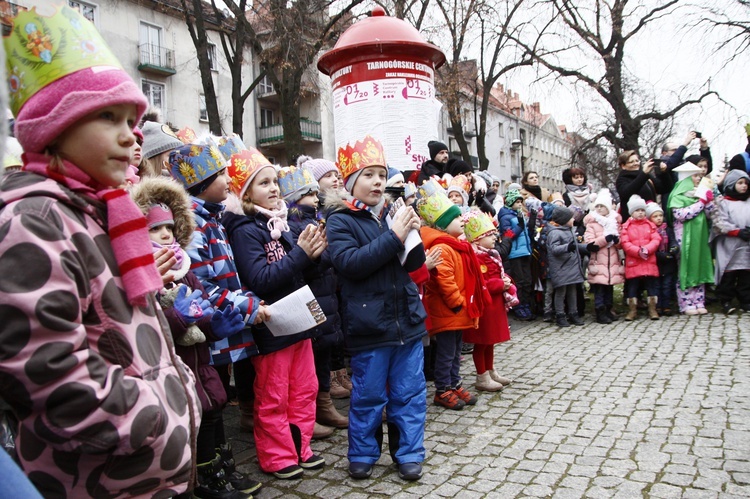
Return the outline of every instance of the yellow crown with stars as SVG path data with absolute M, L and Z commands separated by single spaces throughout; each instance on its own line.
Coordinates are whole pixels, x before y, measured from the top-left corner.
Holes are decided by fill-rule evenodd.
M 3 38 L 5 51 L 11 111 L 16 115 L 29 98 L 48 85 L 63 77 L 81 70 L 100 66 L 122 68 L 121 64 L 113 54 L 92 23 L 65 2 L 63 6 L 55 8 L 55 12 L 50 17 L 38 14 L 35 7 L 28 11 L 19 12 L 14 19 L 10 34 Z
M 337 165 L 345 181 L 349 176 L 358 171 L 371 166 L 377 166 L 386 167 L 386 162 L 382 144 L 376 139 L 368 135 L 362 141 L 358 141 L 352 146 L 348 143 L 346 147 L 339 148 L 337 156 Z
M 455 206 L 448 197 L 445 191 L 436 180 L 430 179 L 422 184 L 417 190 L 416 197 L 416 205 L 417 211 L 421 218 L 431 226 L 435 226 L 438 220 L 450 209 Z
M 492 233 L 498 231 L 492 218 L 486 213 L 476 210 L 472 210 L 464 215 L 464 232 L 468 241 L 472 242 Z

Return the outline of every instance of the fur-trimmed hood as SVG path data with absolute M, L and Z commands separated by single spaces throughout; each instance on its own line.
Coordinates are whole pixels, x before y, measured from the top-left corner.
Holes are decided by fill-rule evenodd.
M 143 213 L 147 215 L 151 206 L 158 203 L 165 203 L 170 209 L 174 217 L 174 233 L 175 239 L 183 249 L 188 249 L 193 239 L 193 234 L 196 226 L 192 210 L 192 203 L 188 194 L 183 187 L 173 180 L 163 177 L 143 177 L 139 183 L 132 186 L 130 190 L 130 195 Z

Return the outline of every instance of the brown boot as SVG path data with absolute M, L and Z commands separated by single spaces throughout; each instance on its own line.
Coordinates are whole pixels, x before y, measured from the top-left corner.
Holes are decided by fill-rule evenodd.
M 335 399 L 339 399 L 348 398 L 351 396 L 351 392 L 340 384 L 338 375 L 338 371 L 330 371 L 330 396 Z
M 648 296 L 648 312 L 650 320 L 659 320 L 659 315 L 656 309 L 658 300 L 658 296 Z
M 239 424 L 241 432 L 248 432 L 252 433 L 254 428 L 253 411 L 253 401 L 243 401 L 239 401 L 240 416 L 240 420 Z
M 326 426 L 321 425 L 316 422 L 314 425 L 314 429 L 312 437 L 313 440 L 323 439 L 328 437 L 333 434 L 334 428 Z
M 316 400 L 316 422 L 322 425 L 335 427 L 336 428 L 348 428 L 348 417 L 340 414 L 337 410 L 332 401 L 330 393 L 319 391 Z
M 353 387 L 351 380 L 349 376 L 346 368 L 342 368 L 342 369 L 335 371 L 340 385 L 351 392 Z
M 629 309 L 627 314 L 625 317 L 625 321 L 632 321 L 636 318 L 637 314 L 637 310 L 638 300 L 637 298 L 627 298 L 627 302 Z

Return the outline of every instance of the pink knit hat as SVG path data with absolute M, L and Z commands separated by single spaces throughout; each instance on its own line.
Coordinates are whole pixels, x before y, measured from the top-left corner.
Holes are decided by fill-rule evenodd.
M 25 102 L 18 113 L 14 127 L 15 136 L 26 152 L 40 153 L 69 127 L 87 115 L 99 109 L 112 105 L 131 104 L 136 106 L 137 114 L 135 121 L 138 122 L 148 106 L 148 101 L 129 75 L 121 69 L 109 66 L 100 66 L 80 70 L 57 80 L 44 87 Z
M 318 181 L 330 171 L 339 171 L 335 163 L 322 158 L 314 159 L 309 156 L 300 156 L 297 160 L 297 166 L 307 168 L 312 174 L 316 181 Z

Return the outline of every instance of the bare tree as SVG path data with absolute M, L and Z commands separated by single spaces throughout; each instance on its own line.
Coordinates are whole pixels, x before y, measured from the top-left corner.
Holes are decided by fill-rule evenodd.
M 316 55 L 335 35 L 334 28 L 339 27 L 348 17 L 351 10 L 364 0 L 349 0 L 343 4 L 334 0 L 300 0 L 293 2 L 282 0 L 270 0 L 255 3 L 246 10 L 243 1 L 232 0 L 225 3 L 242 26 L 262 69 L 267 75 L 279 97 L 284 135 L 284 145 L 287 158 L 292 160 L 304 152 L 300 124 L 300 105 L 304 90 L 302 83 L 304 73 L 313 62 Z M 329 16 L 329 10 L 333 5 L 340 6 L 335 14 Z
M 388 1 L 378 0 L 374 3 L 384 8 L 392 16 L 410 22 L 417 30 L 421 29 L 422 24 L 426 17 L 431 0 L 392 0 Z
M 518 39 L 539 64 L 562 78 L 571 79 L 590 88 L 604 101 L 612 118 L 604 129 L 599 130 L 590 140 L 595 143 L 601 138 L 612 144 L 616 151 L 631 149 L 638 150 L 642 131 L 648 122 L 669 120 L 689 106 L 699 103 L 707 97 L 716 93 L 710 90 L 707 82 L 702 93 L 690 92 L 677 96 L 676 103 L 644 99 L 637 79 L 626 65 L 628 42 L 650 25 L 667 16 L 676 15 L 680 0 L 669 0 L 660 2 L 655 6 L 647 6 L 642 2 L 633 2 L 629 0 L 548 0 L 541 5 L 551 8 L 551 17 L 562 29 L 556 32 L 553 44 L 566 49 L 547 54 L 538 54 L 533 43 Z
M 716 44 L 715 53 L 727 53 L 725 64 L 733 62 L 738 55 L 745 53 L 750 47 L 750 0 L 730 0 L 726 6 L 718 3 L 711 3 L 707 5 L 699 5 L 696 12 L 700 12 L 700 16 L 693 26 L 719 30 L 726 35 L 720 37 L 720 42 Z

